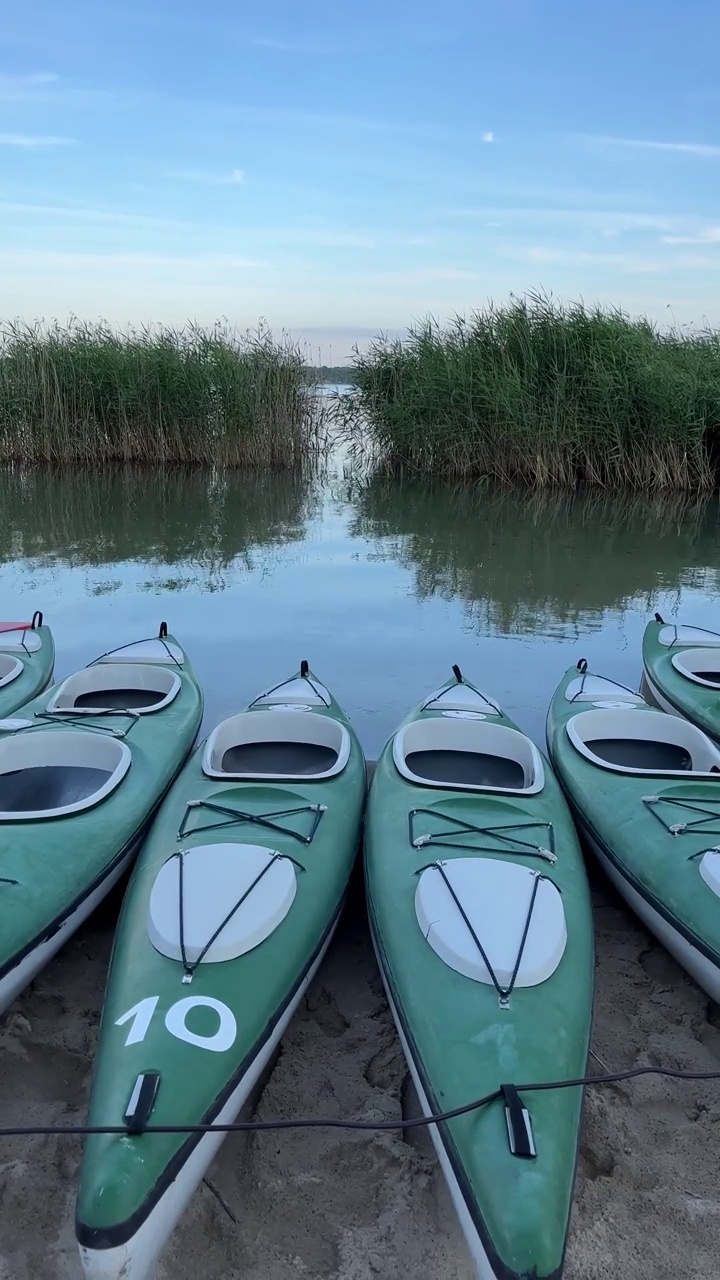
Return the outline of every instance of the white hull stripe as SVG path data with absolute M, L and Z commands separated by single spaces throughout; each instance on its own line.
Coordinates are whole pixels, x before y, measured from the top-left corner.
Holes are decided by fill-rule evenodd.
M 446 1183 L 477 1273 L 478 1280 L 501 1280 L 491 1262 L 467 1204 L 445 1145 L 436 1125 L 430 1124 L 428 1128 Z M 378 965 L 393 1018 L 423 1114 L 428 1117 L 434 1113 L 424 1089 L 417 1064 L 404 1031 L 402 1022 L 394 1000 L 371 920 L 371 935 Z
M 587 841 L 612 882 L 618 891 L 647 927 L 715 1002 L 720 1002 L 720 968 L 717 963 L 705 955 L 696 947 L 637 891 L 611 859 L 586 826 L 578 820 Z
M 15 999 L 46 965 L 91 914 L 128 868 L 135 857 L 142 838 L 135 841 L 91 892 L 58 924 L 53 933 L 28 951 L 5 975 L 0 981 L 0 1013 L 4 1012 Z

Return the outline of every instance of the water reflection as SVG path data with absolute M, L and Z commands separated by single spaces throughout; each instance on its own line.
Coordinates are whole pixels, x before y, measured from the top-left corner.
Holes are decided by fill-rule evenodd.
M 691 588 L 713 595 L 720 589 L 720 506 L 717 497 L 685 498 L 610 497 L 606 495 L 502 492 L 375 479 L 357 489 L 352 500 L 357 513 L 351 523 L 352 534 L 376 540 L 380 556 L 411 569 L 418 598 L 437 596 L 463 599 L 478 630 L 503 634 L 549 632 L 582 622 L 583 630 L 601 625 L 606 612 L 635 602 L 648 610 L 658 591 Z
M 288 474 L 215 474 L 199 471 L 139 472 L 135 470 L 98 473 L 32 470 L 0 472 L 0 562 L 25 561 L 27 570 L 60 565 L 89 567 L 136 563 L 175 569 L 147 582 L 148 589 L 217 591 L 226 588 L 229 569 L 253 570 L 257 548 L 280 547 L 304 539 L 306 521 L 317 506 L 317 495 L 309 479 Z M 90 594 L 107 595 L 123 586 L 123 579 L 108 572 L 94 578 L 87 588 Z
M 409 707 L 447 676 L 454 661 L 493 692 L 529 733 L 542 742 L 547 705 L 563 670 L 580 656 L 626 684 L 638 681 L 643 624 L 656 608 L 670 616 L 681 612 L 699 625 L 717 626 L 720 555 L 719 502 L 618 501 L 605 497 L 564 497 L 379 481 L 358 485 L 282 475 L 220 475 L 198 472 L 65 473 L 0 471 L 0 618 L 42 609 L 55 630 L 60 678 L 121 640 L 147 635 L 164 618 L 187 646 L 206 692 L 206 729 L 307 657 L 348 709 L 372 758 Z

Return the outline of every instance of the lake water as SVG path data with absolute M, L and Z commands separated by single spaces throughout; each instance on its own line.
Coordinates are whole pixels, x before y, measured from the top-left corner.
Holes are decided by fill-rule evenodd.
M 162 619 L 186 646 L 201 678 L 206 696 L 205 730 L 293 671 L 305 657 L 349 712 L 371 759 L 412 704 L 447 678 L 456 661 L 468 677 L 499 698 L 521 726 L 542 744 L 547 704 L 565 668 L 585 656 L 593 669 L 638 687 L 642 630 L 654 611 L 712 628 L 720 626 L 720 506 L 716 497 L 699 501 L 548 496 L 403 482 L 350 482 L 337 465 L 323 481 L 269 475 L 222 477 L 203 474 L 52 475 L 47 473 L 0 473 L 0 619 L 43 610 L 55 633 L 59 679 L 111 647 L 153 633 Z

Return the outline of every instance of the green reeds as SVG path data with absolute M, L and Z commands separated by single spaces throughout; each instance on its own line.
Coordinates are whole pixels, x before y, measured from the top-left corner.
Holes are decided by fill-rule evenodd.
M 138 464 L 205 464 L 224 467 L 299 467 L 311 458 L 317 444 L 317 396 L 300 352 L 286 336 L 277 342 L 266 328 L 240 336 L 221 324 L 208 331 L 194 324 L 181 329 L 162 327 L 117 332 L 105 323 L 90 324 L 75 320 L 67 326 L 16 323 L 0 326 L 0 462 L 45 462 L 55 464 L 93 464 L 131 462 Z
M 631 319 L 620 311 L 561 304 L 537 294 L 455 320 L 442 328 L 433 319 L 411 330 L 406 342 L 377 340 L 366 354 L 356 356 L 356 391 L 343 399 L 344 434 L 356 452 L 389 469 L 453 477 L 487 477 L 502 483 L 518 481 L 535 486 L 630 488 L 691 491 L 715 487 L 720 437 L 720 334 L 661 334 L 649 321 Z

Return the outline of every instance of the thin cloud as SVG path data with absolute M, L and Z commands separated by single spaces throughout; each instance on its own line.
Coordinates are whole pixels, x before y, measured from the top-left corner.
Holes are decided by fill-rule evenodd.
M 56 83 L 59 78 L 55 73 L 45 72 L 36 72 L 23 75 L 0 74 L 0 101 L 13 102 L 24 101 L 37 96 L 50 85 Z
M 184 169 L 170 171 L 167 176 L 182 181 L 210 186 L 237 186 L 244 185 L 245 181 L 244 171 L 238 168 L 234 168 L 227 173 L 216 173 L 211 171 L 199 169 Z
M 715 226 L 704 229 L 696 235 L 690 236 L 662 236 L 663 243 L 674 245 L 713 244 L 720 244 L 720 226 Z
M 490 144 L 495 142 L 495 138 L 493 131 L 485 131 L 482 135 L 482 142 Z
M 535 245 L 523 248 L 513 247 L 508 249 L 508 256 L 533 265 L 542 266 L 558 266 L 568 268 L 598 267 L 604 270 L 616 269 L 627 275 L 659 275 L 674 271 L 720 271 L 720 256 L 713 257 L 695 254 L 682 254 L 670 258 L 652 259 L 630 254 L 605 254 Z
M 229 269 L 272 268 L 273 264 L 265 260 L 247 258 L 232 254 L 217 254 L 175 255 L 132 253 L 95 253 L 24 250 L 0 250 L 0 263 L 10 267 L 17 267 L 42 269 L 46 267 L 71 267 L 112 265 L 132 267 L 184 268 L 211 269 L 216 268 Z
M 84 206 L 57 206 L 0 200 L 0 213 L 15 214 L 54 221 L 58 219 L 103 224 L 117 225 L 122 227 L 148 229 L 193 229 L 197 224 L 188 221 Z
M 670 214 L 640 213 L 612 209 L 600 210 L 577 208 L 555 208 L 544 206 L 520 206 L 486 205 L 485 206 L 444 208 L 440 210 L 442 215 L 457 220 L 475 220 L 485 222 L 486 226 L 537 224 L 542 223 L 550 226 L 571 227 L 608 236 L 618 235 L 630 232 L 655 231 L 669 234 L 676 230 L 680 233 L 688 221 L 680 215 Z
M 627 148 L 690 155 L 697 157 L 711 158 L 720 156 L 720 146 L 701 143 L 660 141 L 606 136 L 582 135 L 583 139 L 588 143 L 610 148 Z
M 53 135 L 37 135 L 14 133 L 0 133 L 0 146 L 24 148 L 37 148 L 76 145 L 76 139 Z
M 620 254 L 608 254 L 535 245 L 537 246 L 514 247 L 508 251 L 510 256 L 520 261 L 539 266 L 562 266 L 572 268 L 577 268 L 598 266 L 604 269 L 612 267 L 629 274 L 656 274 L 666 269 L 666 265 L 640 256 Z

